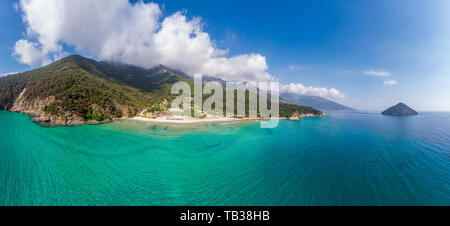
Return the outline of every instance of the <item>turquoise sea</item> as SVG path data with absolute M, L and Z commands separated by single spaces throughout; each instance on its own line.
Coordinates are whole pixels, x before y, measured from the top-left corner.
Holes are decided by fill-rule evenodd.
M 423 113 L 417 116 L 405 117 L 393 117 L 372 113 L 350 112 L 329 114 L 323 118 L 310 118 L 299 121 L 281 121 L 276 129 L 261 129 L 258 123 L 215 123 L 196 125 L 156 125 L 144 122 L 124 121 L 105 124 L 76 127 L 58 127 L 46 128 L 30 121 L 28 115 L 0 111 L 0 205 L 450 205 L 450 113 Z

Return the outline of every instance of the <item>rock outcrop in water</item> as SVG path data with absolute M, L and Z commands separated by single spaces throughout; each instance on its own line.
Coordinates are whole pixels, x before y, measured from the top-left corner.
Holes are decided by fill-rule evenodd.
M 417 115 L 418 113 L 414 110 L 405 104 L 404 103 L 400 103 L 396 105 L 392 107 L 391 107 L 381 113 L 384 115 L 399 116 Z

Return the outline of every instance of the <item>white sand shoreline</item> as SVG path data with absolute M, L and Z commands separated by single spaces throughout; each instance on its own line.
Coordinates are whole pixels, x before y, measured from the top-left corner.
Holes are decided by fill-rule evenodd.
M 139 116 L 135 117 L 129 119 L 131 120 L 138 121 L 152 122 L 157 123 L 180 124 L 193 124 L 197 123 L 220 122 L 230 122 L 251 121 L 259 121 L 270 120 L 271 118 L 231 118 L 223 117 L 203 118 L 199 118 L 185 117 L 177 119 L 175 118 L 150 118 Z M 277 118 L 273 118 L 275 120 L 288 120 L 295 121 L 310 117 L 321 117 L 308 114 L 307 114 L 300 117 L 284 118 L 281 117 Z
M 140 121 L 151 122 L 164 123 L 183 124 L 201 123 L 210 122 L 230 122 L 243 121 L 247 119 L 227 118 L 207 118 L 203 119 L 195 118 L 174 119 L 156 118 L 157 119 L 142 117 L 136 117 L 129 119 L 131 120 Z

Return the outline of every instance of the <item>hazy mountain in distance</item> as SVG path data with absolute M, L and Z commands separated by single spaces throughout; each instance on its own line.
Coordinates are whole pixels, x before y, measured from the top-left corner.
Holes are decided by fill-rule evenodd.
M 400 103 L 394 106 L 393 106 L 382 112 L 383 115 L 400 116 L 417 115 L 418 113 L 414 110 L 405 104 L 404 103 Z
M 349 107 L 321 97 L 315 96 L 301 95 L 285 93 L 281 93 L 280 96 L 282 98 L 290 103 L 299 105 L 308 106 L 321 110 L 325 111 L 328 110 L 355 110 Z

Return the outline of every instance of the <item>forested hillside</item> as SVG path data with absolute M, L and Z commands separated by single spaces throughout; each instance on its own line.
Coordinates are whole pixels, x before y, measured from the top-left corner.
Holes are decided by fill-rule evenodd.
M 161 111 L 160 105 L 164 103 L 168 105 L 176 96 L 170 94 L 171 85 L 179 81 L 184 81 L 193 86 L 193 80 L 189 76 L 171 69 L 161 66 L 149 70 L 133 66 L 115 63 L 99 62 L 76 55 L 72 55 L 47 66 L 30 71 L 0 78 L 0 109 L 22 112 L 34 115 L 35 121 L 45 121 L 57 124 L 71 125 L 82 124 L 89 121 L 93 123 L 108 120 L 133 117 L 143 111 Z M 295 113 L 308 114 L 322 114 L 318 110 L 308 107 L 286 104 L 280 104 L 280 116 L 289 117 Z

